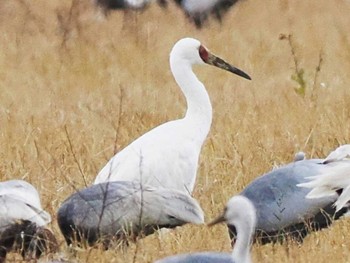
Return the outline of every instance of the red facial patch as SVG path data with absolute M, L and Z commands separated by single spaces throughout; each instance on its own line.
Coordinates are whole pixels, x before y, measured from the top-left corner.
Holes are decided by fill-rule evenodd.
M 203 61 L 206 62 L 208 61 L 208 55 L 209 57 L 208 51 L 204 46 L 200 45 L 199 50 L 199 54 Z

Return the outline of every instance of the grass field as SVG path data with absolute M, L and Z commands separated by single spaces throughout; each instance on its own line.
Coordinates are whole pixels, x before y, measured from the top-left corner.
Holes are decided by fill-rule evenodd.
M 275 166 L 291 161 L 297 151 L 305 151 L 308 157 L 324 157 L 338 145 L 350 142 L 350 55 L 349 16 L 350 2 L 345 0 L 332 1 L 320 0 L 299 1 L 277 0 L 262 1 L 244 0 L 228 12 L 221 25 L 212 20 L 200 31 L 187 21 L 182 12 L 172 4 L 165 11 L 155 5 L 140 14 L 113 12 L 107 19 L 97 18 L 95 10 L 87 0 L 35 1 L 13 0 L 0 3 L 0 123 L 0 180 L 19 178 L 29 181 L 37 188 L 41 195 L 43 206 L 53 217 L 51 227 L 59 239 L 61 252 L 53 257 L 61 255 L 75 262 L 148 262 L 175 253 L 206 250 L 231 251 L 225 225 L 212 227 L 187 225 L 164 235 L 153 235 L 139 241 L 124 252 L 112 250 L 104 252 L 96 249 L 78 251 L 74 260 L 70 255 L 57 226 L 55 214 L 62 201 L 77 189 L 91 184 L 98 172 L 112 155 L 140 135 L 163 122 L 183 116 L 186 108 L 185 101 L 170 72 L 168 58 L 171 47 L 179 39 L 186 36 L 196 37 L 215 53 L 252 76 L 251 82 L 211 67 L 196 68 L 196 72 L 205 85 L 212 101 L 214 112 L 212 128 L 202 151 L 194 196 L 199 200 L 208 221 L 217 215 L 231 196 L 239 192 L 254 178 Z M 254 262 L 348 262 L 350 256 L 349 221 L 345 219 L 337 222 L 329 229 L 308 236 L 303 244 L 253 246 L 252 253 Z M 8 262 L 20 261 L 20 257 L 11 254 Z M 292 37 L 282 39 L 281 34 Z

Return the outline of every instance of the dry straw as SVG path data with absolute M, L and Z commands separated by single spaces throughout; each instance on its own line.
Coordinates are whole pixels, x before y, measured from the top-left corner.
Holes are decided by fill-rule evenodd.
M 349 2 L 320 0 L 300 1 L 242 1 L 228 12 L 221 25 L 211 20 L 206 28 L 198 32 L 172 3 L 165 11 L 154 5 L 142 13 L 113 13 L 106 19 L 96 16 L 90 1 L 80 0 L 51 1 L 37 0 L 31 3 L 22 0 L 4 1 L 0 4 L 0 66 L 0 120 L 1 124 L 0 143 L 0 180 L 22 178 L 32 183 L 41 194 L 43 207 L 54 216 L 61 202 L 74 191 L 92 183 L 97 173 L 112 155 L 141 134 L 161 123 L 182 116 L 185 110 L 185 102 L 171 75 L 168 63 L 168 55 L 172 46 L 179 38 L 190 36 L 200 39 L 204 44 L 251 75 L 254 81 L 248 82 L 211 68 L 198 69 L 197 73 L 207 88 L 214 108 L 213 125 L 201 155 L 199 173 L 194 195 L 202 206 L 208 220 L 216 216 L 230 197 L 238 192 L 257 176 L 280 164 L 291 161 L 295 153 L 302 150 L 310 157 L 322 157 L 338 145 L 350 142 L 350 95 Z M 140 240 L 126 251 L 111 250 L 105 252 L 95 249 L 77 251 L 75 257 L 82 262 L 149 262 L 171 254 L 204 250 L 230 251 L 227 229 L 223 225 L 208 229 L 204 226 L 187 225 L 167 233 L 160 233 Z M 347 262 L 350 255 L 348 233 L 349 221 L 345 219 L 335 223 L 330 229 L 308 236 L 302 245 L 297 244 L 254 246 L 252 251 L 255 262 Z M 59 240 L 64 256 L 71 258 L 54 219 L 51 227 Z M 294 76 L 298 70 L 303 70 L 304 95 L 295 91 L 302 82 Z M 292 41 L 279 40 L 280 34 L 291 35 Z M 20 260 L 16 255 L 10 255 L 9 260 Z

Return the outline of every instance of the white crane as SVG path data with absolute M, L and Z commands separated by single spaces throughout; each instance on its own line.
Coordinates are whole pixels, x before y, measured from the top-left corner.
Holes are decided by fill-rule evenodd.
M 154 187 L 161 187 L 180 190 L 188 193 L 192 193 L 194 187 L 199 156 L 203 143 L 209 131 L 212 120 L 212 108 L 209 97 L 204 86 L 197 78 L 192 69 L 193 64 L 208 64 L 224 69 L 247 79 L 251 79 L 248 75 L 242 71 L 230 65 L 223 60 L 210 53 L 208 49 L 197 40 L 190 38 L 185 38 L 178 41 L 174 46 L 170 54 L 170 64 L 171 70 L 176 81 L 186 98 L 187 104 L 187 111 L 184 118 L 165 123 L 144 134 L 115 155 L 98 174 L 95 180 L 95 184 L 111 181 L 138 181 Z
M 168 257 L 155 262 L 156 263 L 192 263 L 196 262 L 207 263 L 219 262 L 224 263 L 251 263 L 250 251 L 251 241 L 256 224 L 256 214 L 255 207 L 249 199 L 243 196 L 237 195 L 230 199 L 222 216 L 219 217 L 208 225 L 210 226 L 222 222 L 227 222 L 228 225 L 233 225 L 237 230 L 237 239 L 232 254 L 216 252 L 201 252 L 177 255 Z
M 305 183 L 299 184 L 300 187 L 313 188 L 306 197 L 310 199 L 332 196 L 336 193 L 339 195 L 335 204 L 337 212 L 344 207 L 349 203 L 350 199 L 350 160 L 345 158 L 350 156 L 350 144 L 346 144 L 339 147 L 328 155 L 326 159 L 322 162 L 328 165 L 328 169 L 320 171 L 320 173 L 315 176 L 307 177 L 311 180 Z

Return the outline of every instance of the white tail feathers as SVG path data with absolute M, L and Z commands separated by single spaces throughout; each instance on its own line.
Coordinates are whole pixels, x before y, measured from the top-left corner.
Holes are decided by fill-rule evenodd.
M 324 163 L 326 163 L 343 160 L 345 158 L 350 155 L 350 144 L 346 144 L 339 147 L 333 151 L 328 155 L 324 161 Z
M 336 209 L 338 211 L 342 208 L 346 206 L 350 199 L 350 186 L 347 186 L 347 187 L 343 189 L 342 194 L 340 195 L 335 203 Z
M 321 185 L 322 186 L 314 186 L 314 187 L 307 195 L 306 197 L 310 199 L 313 199 L 326 197 L 331 196 L 335 194 L 335 190 L 330 187 L 325 186 Z M 313 186 L 308 184 L 309 183 L 305 183 L 303 184 L 298 184 L 299 187 L 312 188 Z M 313 181 L 312 182 L 313 184 Z
M 307 198 L 319 198 L 333 195 L 338 190 L 342 189 L 342 192 L 335 203 L 337 211 L 346 205 L 350 200 L 350 160 L 344 159 L 350 155 L 350 143 L 339 147 L 328 155 L 324 162 L 323 161 L 324 166 L 320 169 L 320 173 L 316 176 L 309 177 L 310 181 L 302 184 L 298 184 L 299 187 L 311 188 L 312 190 L 308 193 Z

